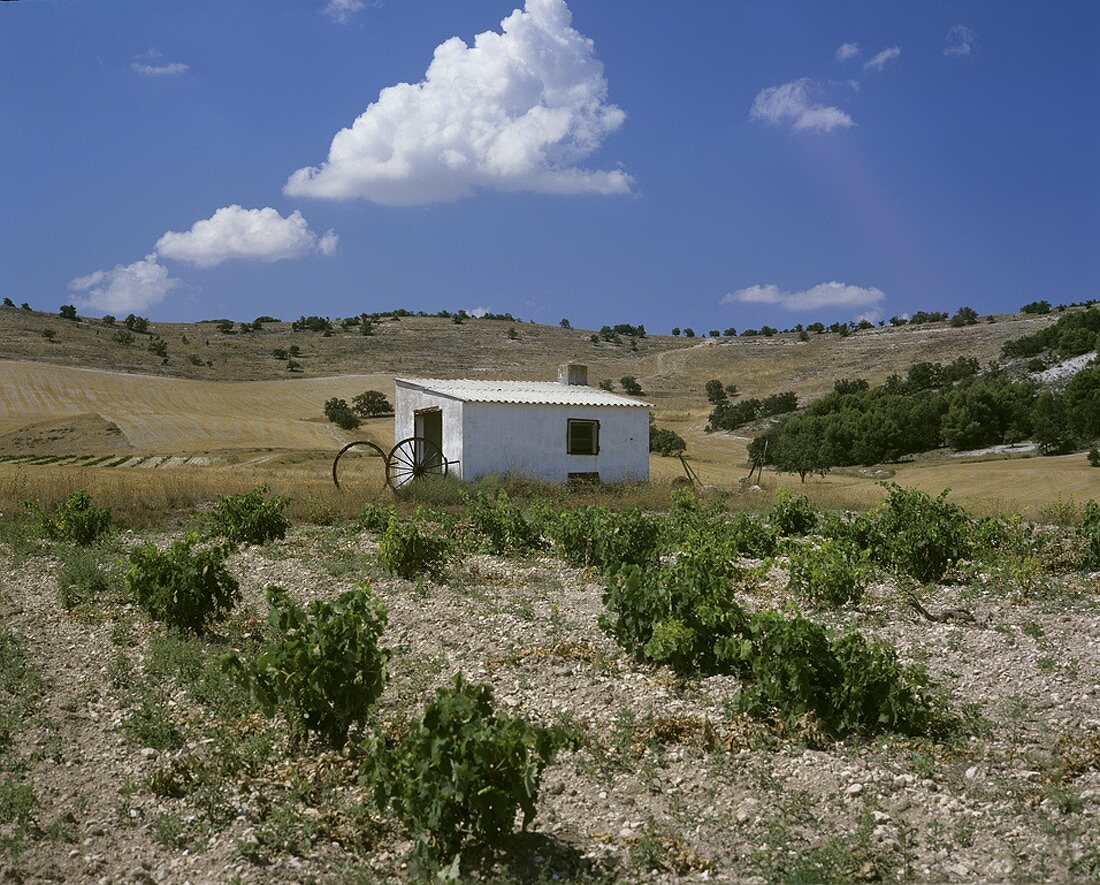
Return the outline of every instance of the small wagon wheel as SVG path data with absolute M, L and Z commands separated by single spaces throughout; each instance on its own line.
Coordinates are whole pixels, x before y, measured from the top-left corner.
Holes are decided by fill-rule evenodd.
M 396 490 L 416 480 L 428 475 L 447 476 L 448 463 L 438 445 L 423 437 L 409 437 L 397 443 L 389 453 L 386 463 L 387 484 Z
M 332 478 L 337 488 L 340 487 L 337 470 L 340 459 L 347 451 L 356 446 L 367 446 L 375 450 L 382 459 L 386 468 L 387 483 L 388 483 L 389 473 L 388 457 L 385 451 L 379 446 L 372 441 L 356 441 L 349 443 L 342 448 L 335 457 L 332 467 Z

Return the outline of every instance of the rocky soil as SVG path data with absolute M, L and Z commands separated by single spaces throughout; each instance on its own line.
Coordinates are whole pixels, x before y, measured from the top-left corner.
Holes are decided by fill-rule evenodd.
M 918 612 L 891 582 L 879 583 L 857 608 L 815 617 L 895 642 L 905 661 L 924 663 L 968 728 L 947 743 L 887 736 L 868 742 L 829 742 L 811 733 L 792 733 L 733 714 L 731 702 L 740 685 L 734 678 L 679 679 L 669 670 L 635 664 L 600 630 L 601 578 L 548 557 L 516 560 L 477 554 L 454 559 L 445 585 L 386 578 L 376 564 L 374 536 L 345 526 L 296 528 L 286 540 L 235 554 L 230 562 L 246 596 L 231 620 L 203 642 L 174 640 L 125 601 L 118 584 L 118 559 L 139 537 L 123 534 L 97 554 L 114 572 L 114 586 L 101 597 L 66 610 L 59 603 L 60 551 L 31 555 L 0 539 L 0 616 L 11 637 L 0 648 L 10 656 L 20 636 L 39 679 L 9 680 L 0 691 L 0 711 L 17 711 L 6 748 L 0 735 L 0 881 L 268 882 L 401 880 L 410 842 L 397 823 L 374 808 L 356 777 L 356 751 L 292 745 L 284 721 L 234 707 L 212 658 L 259 635 L 267 613 L 262 588 L 276 582 L 300 600 L 331 597 L 368 580 L 390 611 L 384 644 L 394 652 L 378 727 L 406 721 L 456 672 L 492 684 L 500 704 L 536 721 L 569 725 L 584 739 L 547 769 L 534 826 L 497 853 L 469 851 L 462 866 L 467 876 L 489 880 L 770 881 L 900 880 L 990 882 L 1100 880 L 1100 599 L 1095 574 L 1021 581 L 1019 575 L 970 573 L 926 593 L 921 603 L 930 615 L 961 608 L 970 616 L 935 622 Z M 745 600 L 755 606 L 792 607 L 780 568 Z

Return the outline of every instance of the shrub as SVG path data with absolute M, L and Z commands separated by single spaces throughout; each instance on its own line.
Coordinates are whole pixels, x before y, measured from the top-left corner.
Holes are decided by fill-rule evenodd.
M 168 550 L 161 551 L 149 542 L 131 550 L 125 578 L 127 588 L 138 604 L 153 619 L 167 623 L 171 628 L 202 634 L 208 626 L 225 618 L 241 597 L 238 583 L 224 566 L 229 551 L 224 547 L 211 547 L 195 550 L 199 537 L 193 533 L 172 543 Z
M 739 660 L 748 670 L 749 682 L 737 695 L 736 704 L 741 711 L 760 718 L 775 719 L 793 728 L 810 712 L 826 724 L 831 718 L 830 690 L 843 680 L 839 663 L 831 653 L 828 635 L 823 627 L 802 617 L 786 618 L 776 612 L 763 611 L 753 614 L 746 627 L 743 637 L 732 637 L 720 646 L 729 667 Z
M 486 539 L 489 551 L 497 555 L 502 555 L 508 552 L 535 550 L 543 546 L 541 528 L 537 522 L 528 519 L 517 505 L 510 500 L 506 492 L 501 491 L 494 499 L 482 492 L 467 502 L 467 515 L 477 533 Z
M 43 519 L 43 532 L 49 538 L 67 541 L 84 546 L 91 544 L 111 528 L 111 511 L 106 508 L 96 508 L 89 493 L 84 490 L 79 490 L 57 507 L 53 514 Z
M 534 816 L 542 772 L 562 743 L 558 733 L 495 712 L 492 688 L 486 685 L 470 685 L 458 674 L 450 687 L 440 689 L 419 720 L 400 741 L 387 745 L 376 739 L 369 743 L 361 779 L 372 787 L 380 807 L 390 806 L 418 841 L 414 858 L 430 868 L 455 857 L 453 870 L 457 873 L 457 854 L 467 839 L 494 844 L 512 832 L 517 810 L 522 810 L 524 830 Z
M 125 327 L 132 332 L 141 334 L 147 332 L 149 324 L 148 318 L 143 317 L 130 313 L 124 320 Z
M 448 540 L 433 535 L 423 529 L 417 516 L 403 524 L 395 515 L 390 518 L 378 550 L 379 561 L 387 571 L 402 578 L 412 579 L 425 574 L 436 580 L 443 578 L 445 561 L 450 547 Z
M 221 535 L 234 544 L 264 544 L 270 541 L 284 538 L 289 527 L 289 522 L 283 511 L 289 502 L 286 498 L 275 495 L 267 498 L 268 489 L 265 484 L 247 493 L 219 497 L 209 516 L 210 527 L 213 532 Z
M 95 557 L 82 554 L 69 559 L 62 568 L 58 580 L 59 601 L 63 608 L 72 609 L 79 605 L 100 601 L 108 592 L 110 583 L 108 575 L 99 565 Z
M 888 731 L 911 735 L 929 734 L 946 725 L 938 700 L 932 696 L 926 671 L 920 666 L 901 666 L 894 647 L 885 641 L 871 641 L 854 632 L 850 632 L 831 642 L 831 651 L 839 664 L 843 679 L 833 690 L 831 730 L 839 734 L 871 734 Z
M 600 626 L 629 654 L 640 660 L 667 665 L 682 672 L 721 672 L 715 644 L 725 637 L 740 634 L 747 619 L 740 606 L 733 600 L 728 580 L 708 566 L 707 561 L 683 555 L 675 564 L 657 570 L 634 565 L 623 567 L 614 574 L 602 598 L 608 612 L 600 616 Z
M 1090 467 L 1100 467 L 1100 451 L 1095 446 L 1090 448 L 1087 455 L 1087 459 Z
M 1083 522 L 1079 532 L 1086 545 L 1086 565 L 1090 568 L 1100 568 L 1100 505 L 1090 499 L 1085 505 Z
M 643 388 L 634 376 L 627 375 L 620 378 L 620 384 L 626 393 L 633 395 L 639 396 L 643 394 Z
M 899 571 L 923 582 L 939 580 L 954 563 L 969 556 L 971 549 L 970 535 L 971 521 L 962 509 L 946 500 L 949 490 L 945 489 L 934 500 L 920 490 L 903 488 L 895 484 L 884 484 L 889 494 L 878 523 L 879 555 Z
M 342 429 L 351 430 L 358 428 L 361 422 L 345 400 L 334 396 L 324 403 L 323 410 L 326 417 Z
M 624 564 L 646 565 L 655 563 L 658 557 L 661 532 L 661 524 L 655 519 L 645 516 L 635 508 L 616 513 L 602 507 L 583 506 L 547 515 L 546 531 L 556 546 L 571 564 L 577 566 L 595 565 L 602 570 L 612 571 Z
M 659 428 L 651 423 L 649 433 L 649 451 L 658 453 L 663 456 L 679 454 L 686 450 L 686 442 L 677 432 L 664 428 Z
M 352 398 L 352 409 L 356 415 L 363 417 L 392 414 L 394 410 L 384 393 L 376 390 L 368 390 Z
M 866 564 L 869 554 L 843 541 L 826 539 L 816 545 L 800 544 L 791 548 L 789 562 L 790 588 L 793 592 L 814 602 L 836 608 L 850 602 L 858 603 L 863 596 L 866 579 Z
M 809 534 L 817 527 L 819 518 L 818 508 L 803 495 L 793 498 L 786 489 L 780 489 L 769 515 L 769 521 L 772 526 L 781 536 L 804 535 Z
M 229 654 L 223 660 L 246 683 L 269 717 L 283 711 L 297 739 L 308 731 L 319 733 L 334 749 L 343 746 L 351 726 L 365 722 L 369 712 L 381 694 L 386 680 L 385 665 L 390 653 L 377 645 L 387 623 L 387 611 L 365 584 L 341 595 L 334 601 L 314 600 L 304 609 L 291 600 L 284 589 L 273 585 L 266 589 L 272 640 L 246 663 Z
M 369 503 L 364 506 L 357 520 L 358 526 L 363 530 L 380 533 L 385 531 L 391 518 L 395 517 L 396 513 L 392 506 L 384 504 Z
M 603 598 L 607 609 L 599 625 L 637 660 L 668 665 L 683 673 L 738 674 L 746 683 L 736 700 L 738 709 L 755 716 L 777 720 L 790 727 L 807 724 L 808 716 L 832 736 L 869 735 L 885 730 L 922 735 L 944 723 L 936 700 L 929 695 L 927 677 L 921 668 L 900 666 L 893 646 L 849 634 L 834 640 L 822 626 L 802 617 L 787 618 L 775 612 L 764 611 L 749 615 L 733 600 L 728 581 L 717 575 L 705 559 L 682 555 L 675 564 L 657 570 L 626 566 L 613 576 Z
M 790 728 L 805 722 L 808 715 L 818 720 L 828 735 L 839 737 L 854 735 L 871 736 L 884 730 L 922 736 L 947 724 L 937 701 L 929 693 L 927 676 L 923 668 L 902 666 L 893 647 L 885 642 L 872 642 L 853 632 L 832 641 L 823 627 L 799 616 L 788 619 L 776 613 L 764 611 L 752 615 L 745 640 L 728 644 L 746 664 L 752 681 L 737 696 L 736 707 L 752 715 L 778 720 Z
M 705 388 L 706 396 L 709 403 L 713 405 L 718 405 L 728 401 L 728 394 L 724 386 L 721 381 L 717 379 L 706 381 Z
M 77 320 L 77 311 L 75 305 L 62 305 L 59 310 L 59 315 L 61 318 L 74 321 Z

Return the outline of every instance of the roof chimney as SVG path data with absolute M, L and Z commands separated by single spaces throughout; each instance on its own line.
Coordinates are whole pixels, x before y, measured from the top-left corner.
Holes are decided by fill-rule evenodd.
M 581 364 L 571 363 L 567 363 L 560 366 L 558 381 L 564 385 L 570 385 L 587 386 L 588 382 L 587 375 L 587 366 Z

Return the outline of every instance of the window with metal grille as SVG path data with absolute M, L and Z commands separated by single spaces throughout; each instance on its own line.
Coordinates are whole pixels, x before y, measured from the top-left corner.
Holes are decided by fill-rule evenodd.
M 567 453 L 575 455 L 597 455 L 599 451 L 599 421 L 568 419 L 567 442 Z

